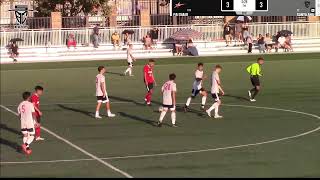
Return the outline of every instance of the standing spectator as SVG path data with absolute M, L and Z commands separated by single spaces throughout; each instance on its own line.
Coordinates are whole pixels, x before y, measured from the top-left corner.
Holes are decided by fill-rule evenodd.
M 266 50 L 267 52 L 271 52 L 271 51 L 273 47 L 272 38 L 271 38 L 269 33 L 267 33 L 265 37 L 265 44 Z
M 241 24 L 238 20 L 237 23 L 235 26 L 235 45 L 238 46 L 243 43 L 242 32 L 242 22 Z
M 71 46 L 73 46 L 75 50 L 76 48 L 76 46 L 77 42 L 76 42 L 74 34 L 70 33 L 72 34 L 69 34 L 67 41 L 67 46 L 69 50 Z
M 253 39 L 252 35 L 249 34 L 246 39 L 246 41 L 248 45 L 248 53 L 252 53 Z
M 226 43 L 226 47 L 228 47 L 231 43 L 231 27 L 227 21 L 224 26 L 224 36 Z
M 119 36 L 118 32 L 114 32 L 112 35 L 111 39 L 112 41 L 112 45 L 113 43 L 114 48 L 120 47 L 120 34 Z
M 93 29 L 93 42 L 94 48 L 98 48 L 99 44 L 99 26 L 101 25 L 97 24 Z
M 153 46 L 156 48 L 157 48 L 157 44 L 159 35 L 159 29 L 157 28 L 153 28 L 150 33 L 152 41 Z
M 151 49 L 153 48 L 151 47 L 152 45 L 152 40 L 150 36 L 151 35 L 146 35 L 143 40 L 144 46 L 146 50 Z
M 17 62 L 17 59 L 15 58 L 17 58 L 19 54 L 18 49 L 18 44 L 17 46 L 16 42 L 13 42 L 10 46 L 10 53 L 11 51 L 10 58 L 14 59 L 13 60 L 13 62 Z
M 258 43 L 259 48 L 259 52 L 262 53 L 262 52 L 265 53 L 266 46 L 265 39 L 260 33 L 259 35 L 258 40 L 257 44 Z
M 243 23 L 242 26 L 242 36 L 244 41 L 246 41 L 248 36 L 250 35 L 249 30 L 248 24 L 247 23 Z

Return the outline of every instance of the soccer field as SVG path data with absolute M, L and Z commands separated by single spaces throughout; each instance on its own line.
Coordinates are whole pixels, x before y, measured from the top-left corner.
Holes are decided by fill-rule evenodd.
M 1 177 L 206 177 L 320 177 L 320 54 L 293 54 L 265 55 L 266 62 L 263 66 L 262 90 L 254 104 L 247 100 L 247 90 L 252 87 L 245 69 L 250 63 L 255 62 L 258 56 L 174 58 L 156 60 L 155 75 L 158 85 L 153 96 L 153 107 L 144 106 L 145 87 L 143 81 L 142 69 L 147 60 L 138 60 L 134 70 L 134 77 L 121 76 L 126 67 L 126 61 L 103 61 L 79 62 L 22 64 L 1 65 Z M 222 99 L 221 114 L 223 119 L 210 118 L 200 111 L 201 98 L 194 99 L 191 106 L 192 112 L 185 113 L 182 108 L 191 92 L 195 67 L 198 62 L 205 63 L 205 74 L 210 77 L 213 66 L 219 63 L 224 68 L 220 76 L 226 95 Z M 30 157 L 23 154 L 17 149 L 22 143 L 20 132 L 20 122 L 15 114 L 18 104 L 22 101 L 21 94 L 25 90 L 32 91 L 35 85 L 42 85 L 45 89 L 44 94 L 41 98 L 41 109 L 44 114 L 42 119 L 42 136 L 47 140 L 30 144 L 34 153 Z M 160 87 L 168 78 L 168 74 L 173 72 L 177 74 L 177 118 L 178 128 L 172 128 L 169 113 L 165 119 L 165 124 L 161 129 L 155 126 L 159 117 L 158 108 L 161 101 Z M 93 118 L 96 103 L 95 90 L 95 79 L 98 64 L 107 66 L 106 82 L 112 110 L 117 116 L 112 119 L 105 117 L 99 121 Z M 210 83 L 208 79 L 204 83 L 205 89 L 210 89 Z M 206 108 L 214 101 L 209 97 Z M 105 111 L 101 109 L 101 114 L 106 115 Z

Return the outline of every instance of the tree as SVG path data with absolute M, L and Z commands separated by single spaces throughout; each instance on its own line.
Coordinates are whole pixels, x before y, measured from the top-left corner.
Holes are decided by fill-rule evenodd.
M 111 12 L 111 8 L 108 3 L 109 0 L 35 0 L 37 5 L 36 11 L 37 10 L 36 16 L 50 16 L 51 12 L 58 11 L 62 12 L 62 16 L 76 16 L 82 13 L 85 15 L 96 15 L 100 10 L 104 16 L 108 16 Z

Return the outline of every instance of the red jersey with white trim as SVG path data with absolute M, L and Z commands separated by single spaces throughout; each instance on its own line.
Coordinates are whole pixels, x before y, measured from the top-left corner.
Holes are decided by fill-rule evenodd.
M 144 81 L 147 81 L 147 83 L 154 83 L 155 79 L 154 81 L 153 68 L 148 64 L 144 66 Z
M 40 100 L 39 96 L 35 93 L 31 96 L 31 101 L 34 105 L 34 106 L 40 110 Z M 35 111 L 36 117 L 40 117 L 40 115 L 38 111 Z

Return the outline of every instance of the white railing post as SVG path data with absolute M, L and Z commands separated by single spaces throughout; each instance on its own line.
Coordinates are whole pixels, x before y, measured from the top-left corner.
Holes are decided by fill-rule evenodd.
M 62 44 L 62 30 L 60 28 L 58 32 L 59 32 L 58 38 L 59 36 L 58 45 L 61 46 Z
M 269 31 L 269 25 L 270 24 L 266 23 L 266 30 L 268 34 L 269 32 L 271 36 L 271 33 Z
M 34 30 L 31 31 L 31 36 L 32 40 L 31 38 L 32 44 L 33 47 L 35 44 L 35 39 Z
M 0 45 L 2 46 L 6 46 L 8 42 L 7 37 L 7 32 L 4 32 L 0 34 L 3 34 L 4 39 L 3 37 L 3 40 L 5 40 L 1 43 L 4 43 Z

